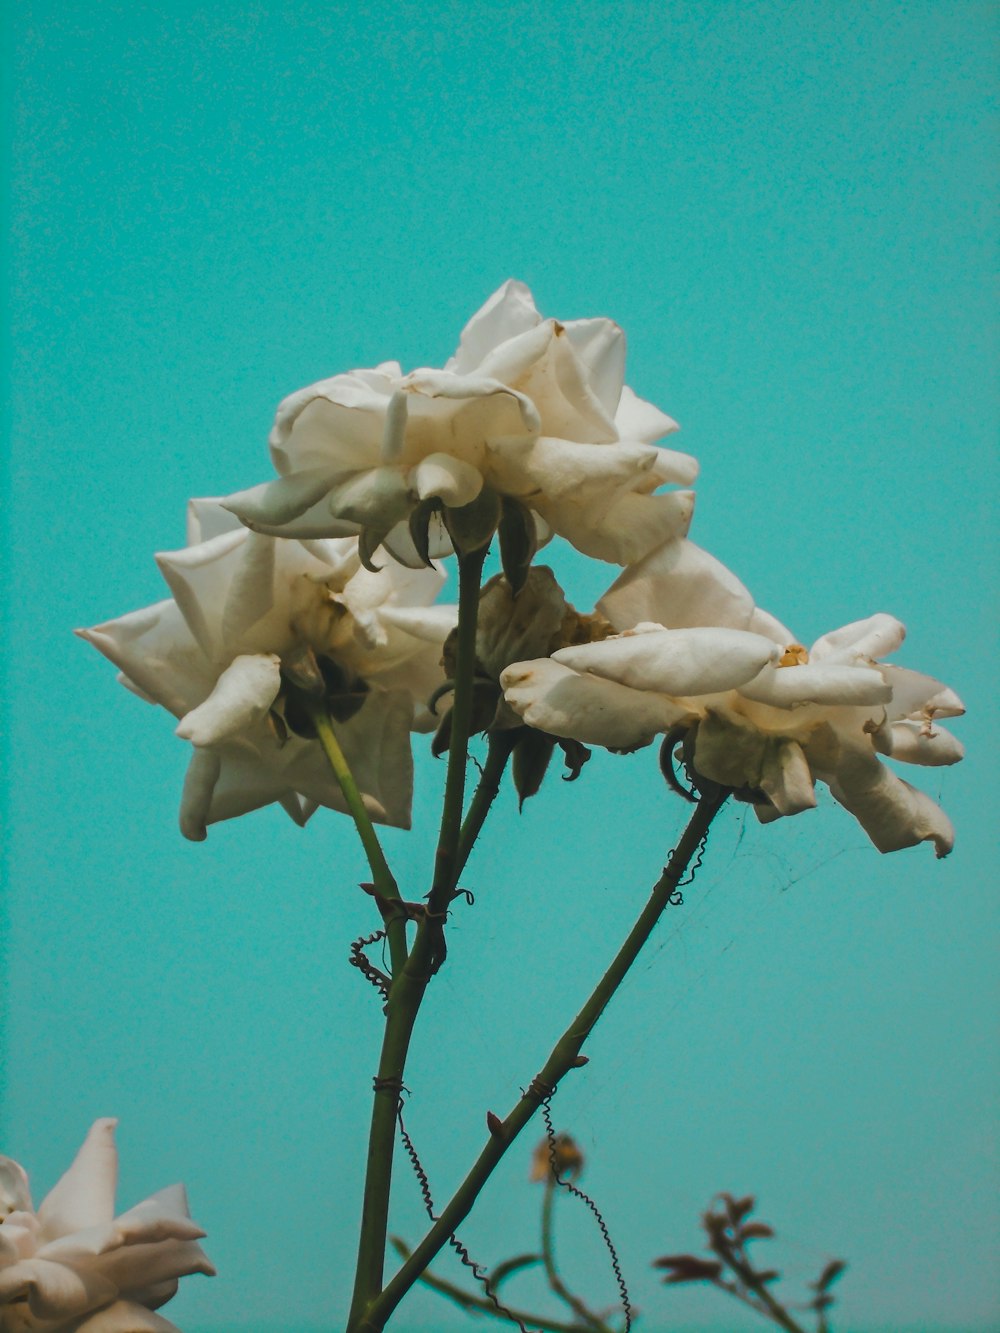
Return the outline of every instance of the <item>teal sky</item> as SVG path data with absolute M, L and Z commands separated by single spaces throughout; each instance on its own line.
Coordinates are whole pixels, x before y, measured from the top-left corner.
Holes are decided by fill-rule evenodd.
M 590 1155 L 586 1183 L 607 1216 L 646 1328 L 756 1326 L 710 1293 L 659 1288 L 648 1260 L 697 1245 L 697 1216 L 715 1190 L 752 1191 L 779 1234 L 776 1263 L 808 1280 L 832 1254 L 849 1259 L 837 1331 L 998 1327 L 996 966 L 994 541 L 997 322 L 989 288 L 996 265 L 996 8 L 967 0 L 505 4 L 216 4 L 24 0 L 8 15 L 11 341 L 6 581 L 7 1007 L 2 1149 L 31 1170 L 37 1199 L 65 1167 L 93 1117 L 119 1115 L 123 1205 L 183 1177 L 220 1276 L 190 1279 L 166 1313 L 189 1333 L 341 1327 L 350 1289 L 379 1005 L 345 960 L 351 938 L 375 927 L 356 882 L 368 876 L 347 820 L 323 812 L 302 832 L 274 808 L 212 829 L 206 844 L 184 843 L 175 816 L 187 753 L 167 719 L 117 687 L 111 667 L 69 633 L 166 596 L 151 554 L 182 545 L 187 497 L 224 494 L 270 477 L 265 437 L 281 396 L 332 372 L 396 357 L 407 367 L 442 363 L 471 312 L 509 275 L 528 281 L 545 315 L 615 317 L 629 336 L 628 381 L 682 423 L 677 445 L 702 461 L 692 537 L 726 562 L 802 640 L 880 610 L 900 616 L 910 632 L 897 660 L 949 682 L 967 703 L 964 764 L 915 774 L 957 824 L 956 852 L 938 863 L 927 845 L 883 858 L 829 797 L 815 811 L 767 828 L 728 810 L 683 908 L 672 911 L 590 1044 L 591 1066 L 560 1089 L 552 1110 Z M 431 989 L 411 1061 L 408 1124 L 442 1199 L 482 1144 L 486 1107 L 505 1114 L 629 926 L 685 817 L 646 751 L 624 760 L 600 753 L 572 787 L 552 780 L 519 818 L 508 790 L 465 877 L 477 905 L 455 912 L 448 966 Z M 526 1178 L 530 1130 L 461 1234 L 487 1265 L 535 1243 L 538 1196 Z M 415 897 L 424 890 L 443 773 L 419 740 L 415 832 L 388 834 L 387 849 Z M 590 1222 L 567 1209 L 560 1253 L 597 1305 L 615 1293 Z M 555 544 L 544 555 L 583 610 L 617 573 Z M 418 1294 L 400 1328 L 463 1329 L 461 1314 Z M 401 1165 L 393 1228 L 413 1240 L 421 1230 L 418 1190 Z

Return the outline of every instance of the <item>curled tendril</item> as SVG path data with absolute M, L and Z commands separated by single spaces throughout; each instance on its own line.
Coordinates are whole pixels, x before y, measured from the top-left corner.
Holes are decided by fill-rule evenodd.
M 662 774 L 669 787 L 690 803 L 697 803 L 698 798 L 694 790 L 684 786 L 678 777 L 674 762 L 673 748 L 687 735 L 687 727 L 677 726 L 666 734 L 660 748 L 659 755 L 659 765 Z

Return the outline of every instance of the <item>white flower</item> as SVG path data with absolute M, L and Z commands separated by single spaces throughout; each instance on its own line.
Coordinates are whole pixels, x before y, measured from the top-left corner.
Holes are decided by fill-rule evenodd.
M 440 668 L 441 645 L 455 621 L 453 608 L 430 606 L 445 577 L 438 568 L 405 569 L 395 564 L 377 574 L 361 568 L 355 539 L 286 541 L 248 531 L 214 500 L 194 500 L 189 507 L 189 543 L 185 549 L 156 556 L 174 597 L 79 633 L 120 668 L 122 683 L 149 702 L 160 704 L 180 719 L 176 734 L 195 745 L 182 796 L 180 829 L 189 839 L 204 839 L 207 825 L 277 801 L 301 825 L 319 805 L 346 810 L 341 790 L 306 720 L 296 715 L 286 690 L 287 675 L 317 662 L 323 671 L 340 742 L 373 820 L 408 828 L 412 786 L 411 729 L 429 729 L 434 723 L 423 704 L 443 678 Z
M 206 1233 L 191 1221 L 183 1185 L 169 1186 L 116 1218 L 117 1152 L 114 1140 L 115 1119 L 96 1120 L 71 1166 L 34 1212 L 26 1174 L 18 1162 L 0 1156 L 0 1329 L 7 1333 L 179 1333 L 175 1325 L 154 1312 L 177 1292 L 180 1277 L 195 1273 L 216 1273 L 197 1241 Z
M 624 385 L 625 340 L 620 327 L 604 317 L 562 323 L 541 317 L 525 285 L 508 280 L 467 323 L 457 351 L 442 370 L 420 369 L 404 375 L 395 361 L 339 375 L 296 392 L 280 404 L 269 442 L 279 480 L 230 497 L 225 503 L 252 529 L 288 536 L 362 535 L 363 549 L 372 552 L 380 542 L 405 565 L 422 563 L 407 523 L 422 501 L 458 509 L 491 493 L 523 502 L 539 520 L 588 555 L 618 563 L 633 562 L 668 539 L 686 534 L 694 502 L 691 492 L 654 493 L 665 483 L 689 485 L 697 474 L 697 462 L 688 456 L 653 446 L 677 424 Z M 439 530 L 435 552 L 449 549 Z
M 895 618 L 881 613 L 823 636 L 808 651 L 775 619 L 755 606 L 744 585 L 712 557 L 687 541 L 671 544 L 625 572 L 597 606 L 620 633 L 600 642 L 558 650 L 551 658 L 512 665 L 501 676 L 507 701 L 531 726 L 586 743 L 627 750 L 649 743 L 657 733 L 688 732 L 687 755 L 696 773 L 750 798 L 764 821 L 815 806 L 814 780 L 826 781 L 836 799 L 853 813 L 880 851 L 890 851 L 930 839 L 941 856 L 954 845 L 952 825 L 935 804 L 878 761 L 878 752 L 915 764 L 950 764 L 962 758 L 962 746 L 936 721 L 965 711 L 955 693 L 934 679 L 878 660 L 900 647 L 906 630 Z

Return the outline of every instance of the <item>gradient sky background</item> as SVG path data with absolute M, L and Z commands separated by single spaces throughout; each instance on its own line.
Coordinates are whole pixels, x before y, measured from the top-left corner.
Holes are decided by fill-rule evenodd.
M 915 777 L 955 818 L 957 850 L 938 864 L 928 845 L 883 858 L 834 803 L 766 829 L 728 809 L 683 909 L 672 912 L 588 1047 L 591 1066 L 560 1089 L 553 1111 L 590 1154 L 586 1183 L 605 1212 L 647 1328 L 758 1326 L 714 1293 L 659 1288 L 648 1260 L 697 1245 L 697 1214 L 715 1190 L 755 1191 L 780 1236 L 775 1261 L 807 1279 L 833 1254 L 850 1259 L 837 1330 L 999 1328 L 996 1108 L 995 643 L 991 613 L 997 329 L 987 283 L 995 268 L 996 9 L 983 2 L 784 3 L 218 4 L 22 0 L 8 20 L 12 106 L 12 439 L 6 617 L 9 933 L 4 1149 L 31 1170 L 38 1202 L 97 1115 L 119 1115 L 123 1205 L 183 1177 L 220 1277 L 189 1279 L 167 1313 L 189 1333 L 339 1327 L 349 1297 L 370 1089 L 381 1020 L 374 996 L 345 962 L 349 940 L 374 926 L 356 883 L 368 874 L 346 819 L 323 813 L 300 832 L 275 808 L 214 828 L 201 846 L 182 841 L 175 815 L 187 753 L 166 717 L 118 688 L 111 667 L 69 632 L 164 597 L 151 553 L 183 544 L 185 500 L 246 487 L 271 475 L 265 443 L 275 405 L 286 392 L 336 371 L 393 357 L 409 367 L 443 362 L 467 317 L 506 276 L 525 279 L 546 315 L 612 315 L 629 335 L 628 381 L 682 422 L 677 444 L 702 460 L 693 537 L 730 565 L 803 640 L 881 609 L 908 623 L 900 662 L 942 677 L 966 699 L 966 763 Z M 685 816 L 645 752 L 623 761 L 601 753 L 574 787 L 552 780 L 520 819 L 508 790 L 465 878 L 478 902 L 455 913 L 448 967 L 432 987 L 411 1059 L 408 1124 L 443 1199 L 482 1144 L 484 1109 L 508 1110 L 629 925 Z M 461 1234 L 486 1264 L 534 1244 L 539 1188 L 526 1183 L 529 1130 Z M 386 838 L 413 895 L 424 890 L 442 771 L 419 742 L 416 832 Z M 567 1207 L 560 1251 L 594 1302 L 611 1303 L 615 1288 L 590 1221 Z M 555 544 L 545 553 L 582 609 L 616 576 Z M 399 1328 L 459 1329 L 469 1322 L 432 1296 L 416 1295 Z M 393 1227 L 413 1240 L 421 1230 L 418 1191 L 401 1164 Z

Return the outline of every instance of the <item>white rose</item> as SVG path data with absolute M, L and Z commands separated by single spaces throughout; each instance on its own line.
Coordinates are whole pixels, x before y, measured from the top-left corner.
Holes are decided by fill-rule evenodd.
M 341 705 L 332 709 L 339 739 L 372 819 L 407 828 L 412 794 L 411 729 L 428 729 L 433 723 L 423 703 L 441 682 L 441 645 L 455 621 L 453 608 L 430 606 L 445 578 L 438 568 L 407 569 L 394 564 L 375 574 L 361 567 L 355 539 L 282 540 L 248 531 L 214 500 L 195 500 L 189 505 L 189 547 L 156 557 L 174 597 L 79 633 L 120 668 L 122 683 L 148 701 L 162 705 L 179 719 L 177 734 L 195 746 L 184 787 L 180 820 L 185 837 L 203 839 L 207 825 L 278 801 L 297 823 L 303 823 L 319 805 L 346 810 L 341 790 L 317 741 L 296 733 L 296 718 L 287 712 L 287 675 L 306 654 L 315 655 Z
M 586 554 L 624 565 L 688 531 L 694 498 L 689 491 L 656 492 L 665 484 L 689 485 L 698 473 L 695 459 L 654 445 L 677 424 L 624 385 L 625 336 L 614 322 L 601 318 L 564 322 L 541 318 L 525 285 L 508 280 L 468 322 L 455 355 L 442 370 L 420 369 L 404 375 L 397 362 L 342 374 L 300 390 L 281 402 L 269 442 L 279 480 L 229 497 L 225 503 L 252 529 L 288 536 L 361 535 L 364 551 L 371 552 L 381 543 L 405 565 L 422 563 L 407 522 L 423 501 L 457 510 L 488 493 L 522 502 L 533 514 L 540 532 L 556 531 Z M 450 549 L 438 523 L 432 554 Z
M 176 1326 L 153 1312 L 174 1296 L 181 1276 L 196 1273 L 216 1273 L 197 1241 L 206 1233 L 191 1221 L 183 1185 L 169 1186 L 116 1218 L 117 1152 L 114 1140 L 115 1119 L 99 1119 L 94 1123 L 72 1165 L 34 1212 L 26 1173 L 17 1162 L 0 1156 L 0 1328 L 6 1333 L 177 1333 Z

